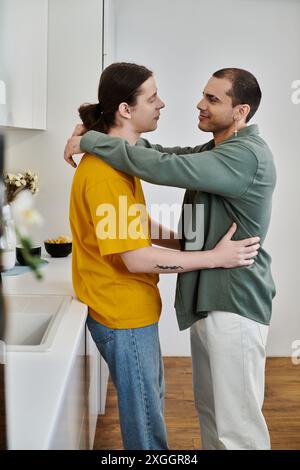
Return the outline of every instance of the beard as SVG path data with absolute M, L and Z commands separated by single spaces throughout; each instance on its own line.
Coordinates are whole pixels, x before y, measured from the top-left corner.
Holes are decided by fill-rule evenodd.
M 233 125 L 233 121 L 231 120 L 219 122 L 213 121 L 214 120 L 210 118 L 206 119 L 203 122 L 199 121 L 198 126 L 198 128 L 204 132 L 211 132 L 215 133 L 222 132 L 227 130 Z

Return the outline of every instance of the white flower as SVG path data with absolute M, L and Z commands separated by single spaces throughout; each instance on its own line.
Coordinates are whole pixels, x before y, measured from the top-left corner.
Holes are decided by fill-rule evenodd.
M 17 195 L 15 199 L 11 204 L 12 211 L 16 226 L 22 236 L 28 236 L 30 233 L 30 227 L 33 225 L 41 225 L 43 221 L 42 217 L 37 210 L 33 208 L 34 203 L 33 196 L 29 190 L 23 190 Z

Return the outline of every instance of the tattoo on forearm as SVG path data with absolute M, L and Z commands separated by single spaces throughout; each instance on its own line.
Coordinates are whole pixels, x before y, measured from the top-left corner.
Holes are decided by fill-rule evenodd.
M 156 265 L 155 268 L 164 269 L 174 269 L 172 270 L 179 269 L 185 269 L 181 266 L 170 266 Z

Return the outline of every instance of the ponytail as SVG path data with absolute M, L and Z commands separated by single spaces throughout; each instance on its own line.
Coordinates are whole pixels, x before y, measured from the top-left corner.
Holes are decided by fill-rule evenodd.
M 95 104 L 84 104 L 79 107 L 78 112 L 79 110 L 79 115 L 82 121 L 84 126 L 87 130 L 94 130 L 105 133 L 107 132 L 107 127 L 105 123 L 103 115 L 103 111 L 100 103 L 99 102 Z

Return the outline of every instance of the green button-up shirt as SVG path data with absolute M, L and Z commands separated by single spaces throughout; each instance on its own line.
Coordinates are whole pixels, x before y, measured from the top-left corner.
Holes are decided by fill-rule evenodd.
M 81 141 L 81 150 L 98 156 L 117 169 L 155 184 L 185 188 L 184 204 L 192 204 L 195 210 L 197 204 L 204 204 L 204 239 L 203 250 L 211 250 L 228 230 L 233 222 L 237 223 L 238 228 L 233 238 L 237 240 L 254 236 L 260 236 L 262 245 L 254 265 L 230 269 L 207 269 L 179 274 L 177 280 L 175 306 L 180 330 L 188 328 L 196 321 L 207 316 L 209 311 L 218 310 L 233 312 L 254 320 L 263 324 L 269 324 L 272 310 L 272 299 L 275 294 L 275 287 L 270 268 L 271 258 L 262 246 L 270 223 L 272 196 L 276 182 L 276 173 L 272 153 L 266 142 L 260 137 L 257 125 L 251 125 L 240 130 L 237 136 L 233 135 L 215 147 L 213 140 L 201 146 L 183 148 L 179 147 L 167 148 L 157 145 L 153 145 L 141 138 L 136 146 L 131 146 L 126 140 L 91 131 L 85 134 Z M 186 243 L 183 239 L 182 249 L 186 249 Z

